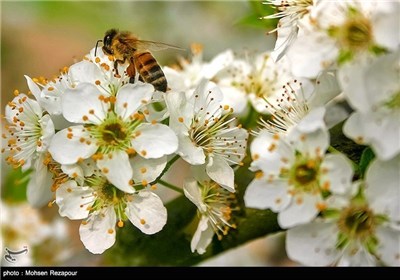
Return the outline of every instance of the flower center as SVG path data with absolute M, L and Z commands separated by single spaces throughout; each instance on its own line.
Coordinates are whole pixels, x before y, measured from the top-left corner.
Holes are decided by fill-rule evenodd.
M 230 228 L 236 228 L 236 225 L 230 222 L 231 218 L 232 211 L 237 210 L 231 206 L 236 202 L 235 195 L 224 189 L 214 182 L 204 182 L 204 185 L 199 184 L 201 188 L 201 192 L 203 204 L 203 208 L 198 210 L 202 215 L 206 215 L 209 219 L 212 225 L 214 231 L 217 235 L 219 240 L 221 240 L 223 236 L 227 235 Z
M 125 196 L 125 193 L 117 188 L 113 185 L 107 181 L 101 186 L 101 194 L 104 199 L 110 201 L 110 202 L 114 202 L 118 201 Z
M 311 192 L 319 190 L 318 177 L 319 173 L 320 159 L 310 159 L 304 158 L 298 154 L 296 162 L 292 167 L 289 174 L 290 178 L 289 181 L 294 185 L 295 189 L 300 190 L 306 192 Z
M 255 66 L 249 74 L 245 75 L 239 71 L 238 75 L 234 74 L 240 79 L 232 81 L 232 86 L 239 89 L 247 94 L 255 94 L 259 98 L 267 98 L 271 96 L 275 91 L 275 82 L 279 74 L 275 71 L 268 76 L 267 72 L 267 66 L 266 64 L 269 58 L 269 55 L 265 55 L 262 62 L 261 66 Z
M 89 178 L 86 178 L 85 182 L 94 190 L 92 194 L 95 200 L 95 201 L 89 210 L 92 212 L 101 211 L 106 208 L 112 206 L 117 216 L 118 221 L 117 225 L 121 228 L 124 224 L 123 220 L 124 221 L 128 219 L 125 213 L 125 209 L 127 205 L 128 201 L 132 200 L 132 196 L 120 190 L 108 181 L 105 177 L 95 175 Z
M 128 122 L 123 121 L 113 113 L 110 113 L 104 121 L 103 123 L 97 126 L 88 126 L 87 128 L 90 133 L 92 137 L 96 139 L 100 154 L 101 153 L 106 153 L 117 150 L 121 150 L 125 151 L 131 147 L 130 140 L 135 137 L 135 128 L 142 122 L 139 119 Z
M 113 124 L 109 124 L 104 126 L 103 135 L 103 140 L 111 145 L 115 145 L 117 143 L 125 140 L 127 136 L 121 124 L 119 123 L 115 123 Z
M 196 146 L 205 147 L 207 147 L 210 143 L 211 139 L 211 135 L 212 134 L 208 133 L 208 129 L 206 125 L 203 126 L 197 129 L 193 129 L 191 132 L 191 138 L 193 142 L 194 142 Z
M 376 220 L 372 211 L 368 207 L 364 206 L 353 206 L 353 205 L 345 209 L 344 209 L 338 221 L 338 226 L 341 233 L 345 234 L 348 238 L 352 239 L 356 239 L 365 240 L 366 238 L 371 236 L 374 232 L 376 224 Z
M 356 10 L 352 8 L 349 8 L 348 17 L 347 21 L 341 26 L 337 27 L 332 27 L 329 31 L 330 35 L 336 37 L 343 50 L 348 51 L 354 53 L 358 51 L 367 49 L 373 44 L 372 27 L 370 21 L 364 16 Z
M 316 179 L 317 172 L 314 168 L 310 168 L 307 164 L 303 164 L 301 165 L 296 167 L 295 174 L 295 178 L 298 183 L 303 184 L 303 185 L 308 184 Z
M 372 35 L 370 22 L 364 18 L 355 18 L 357 19 L 352 19 L 345 24 L 344 29 L 344 39 L 343 43 L 348 46 L 349 49 L 359 49 L 369 45 L 372 40 Z

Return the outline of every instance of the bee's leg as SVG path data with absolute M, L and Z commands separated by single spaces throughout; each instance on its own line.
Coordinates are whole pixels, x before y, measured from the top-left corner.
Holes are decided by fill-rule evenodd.
M 114 62 L 114 67 L 116 75 L 119 75 L 118 68 L 118 64 L 123 64 L 125 63 L 125 59 L 123 60 L 116 59 Z
M 127 74 L 130 78 L 128 82 L 133 84 L 135 82 L 136 70 L 136 69 L 133 63 L 130 63 L 127 69 Z

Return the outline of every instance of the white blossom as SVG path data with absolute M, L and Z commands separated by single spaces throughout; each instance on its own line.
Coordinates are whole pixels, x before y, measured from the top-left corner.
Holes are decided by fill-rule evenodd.
M 324 192 L 345 193 L 350 186 L 353 173 L 352 167 L 347 158 L 339 154 L 325 154 L 329 144 L 329 135 L 326 129 L 320 129 L 307 133 L 294 129 L 289 137 L 274 135 L 267 132 L 261 132 L 251 144 L 251 152 L 253 161 L 250 170 L 257 171 L 255 178 L 249 185 L 244 196 L 244 200 L 247 207 L 262 209 L 270 209 L 278 213 L 278 222 L 282 228 L 290 228 L 297 225 L 307 223 L 315 219 L 321 210 L 325 209 Z
M 98 172 L 95 172 L 95 174 L 86 178 L 84 184 L 80 187 L 75 180 L 70 180 L 60 185 L 56 192 L 56 202 L 59 207 L 59 211 L 60 215 L 75 220 L 83 219 L 79 231 L 82 242 L 89 251 L 95 254 L 101 254 L 115 243 L 116 229 L 116 225 L 123 228 L 125 220 L 128 220 L 145 234 L 153 234 L 161 230 L 166 223 L 167 215 L 166 209 L 158 196 L 149 190 L 145 189 L 129 193 L 124 192 L 117 188 Z M 153 180 L 161 173 L 162 168 L 155 172 L 151 171 L 147 172 L 146 165 L 141 165 L 142 173 L 152 173 L 148 180 Z M 134 178 L 139 181 L 143 175 L 137 175 Z
M 400 51 L 394 52 L 396 53 L 384 55 L 370 61 L 362 61 L 358 63 L 354 63 L 342 69 L 340 77 L 345 95 L 352 107 L 356 110 L 345 123 L 343 130 L 346 136 L 354 140 L 357 144 L 370 145 L 379 158 L 383 160 L 387 160 L 392 158 L 400 152 L 400 76 Z
M 54 160 L 63 165 L 75 164 L 85 159 L 92 158 L 96 160 L 98 167 L 108 179 L 117 187 L 126 192 L 133 193 L 132 168 L 129 162 L 129 156 L 137 153 L 145 159 L 161 158 L 176 151 L 178 145 L 177 138 L 174 133 L 168 126 L 154 122 L 146 123 L 143 111 L 144 106 L 152 101 L 154 87 L 150 84 L 145 84 L 138 81 L 134 84 L 127 83 L 128 78 L 123 71 L 120 76 L 114 73 L 114 69 L 104 62 L 98 67 L 96 63 L 102 62 L 100 58 L 96 57 L 94 62 L 82 61 L 75 68 L 75 73 L 78 77 L 85 76 L 85 82 L 80 82 L 74 87 L 65 91 L 62 96 L 61 103 L 63 115 L 67 120 L 75 125 L 65 128 L 57 133 L 52 140 L 49 150 Z M 68 153 L 63 152 L 68 149 Z
M 185 195 L 191 202 L 195 204 L 198 209 L 198 215 L 200 219 L 197 229 L 191 241 L 191 248 L 192 252 L 196 251 L 200 254 L 205 253 L 208 246 L 211 242 L 215 233 L 220 241 L 228 233 L 229 228 L 236 228 L 236 225 L 231 222 L 231 214 L 234 209 L 232 207 L 236 197 L 231 193 L 221 187 L 213 181 L 207 180 L 199 182 L 192 178 L 190 178 L 185 180 L 183 189 Z
M 364 57 L 373 56 L 386 51 L 394 51 L 399 47 L 400 41 L 400 31 L 398 23 L 398 16 L 400 8 L 400 3 L 396 1 L 391 2 L 385 1 L 370 1 L 354 0 L 352 1 L 320 1 L 313 13 L 313 17 L 315 21 L 311 28 L 305 28 L 300 30 L 297 39 L 292 45 L 287 54 L 292 64 L 292 70 L 294 75 L 302 77 L 313 78 L 317 76 L 319 72 L 330 67 L 340 67 L 344 64 L 357 58 Z
M 226 105 L 222 105 L 223 94 L 217 87 L 213 87 L 204 79 L 199 85 L 193 94 L 188 98 L 184 92 L 170 92 L 166 97 L 166 101 L 170 114 L 170 127 L 174 130 L 178 137 L 179 141 L 178 153 L 184 160 L 198 168 L 205 169 L 209 177 L 226 189 L 233 192 L 234 190 L 234 172 L 231 165 L 235 165 L 240 164 L 245 154 L 247 139 L 248 135 L 247 131 L 236 126 L 229 126 L 234 120 L 234 118 L 229 118 L 230 107 Z M 224 111 L 229 113 L 223 115 Z
M 289 257 L 294 260 L 306 265 L 319 266 L 335 265 L 340 266 L 372 266 L 380 264 L 395 266 L 400 266 L 400 210 L 399 206 L 400 192 L 400 178 L 398 172 L 400 168 L 400 156 L 389 161 L 383 162 L 375 159 L 368 168 L 365 180 L 365 197 L 359 194 L 355 196 L 333 196 L 329 200 L 327 214 L 323 214 L 321 219 L 308 224 L 298 226 L 288 230 L 286 247 Z

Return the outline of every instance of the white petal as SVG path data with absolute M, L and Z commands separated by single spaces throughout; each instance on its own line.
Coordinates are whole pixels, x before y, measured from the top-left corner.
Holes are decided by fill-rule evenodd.
M 376 230 L 376 235 L 379 241 L 379 246 L 378 244 L 377 252 L 381 259 L 385 265 L 394 266 L 400 266 L 400 232 L 397 230 L 391 228 L 379 227 Z
M 325 201 L 327 208 L 336 209 L 343 209 L 349 206 L 351 200 L 357 192 L 352 191 L 344 195 L 330 195 Z M 352 189 L 353 188 L 358 190 L 362 182 L 358 181 L 359 182 L 353 183 Z
M 234 183 L 234 171 L 229 165 L 223 158 L 215 156 L 208 158 L 208 162 L 206 166 L 206 171 L 209 177 L 221 186 L 231 192 L 235 192 Z
M 208 221 L 208 217 L 202 216 L 195 233 L 193 236 L 191 243 L 191 250 L 193 253 L 196 251 L 200 254 L 201 254 L 205 253 L 206 249 L 211 242 L 214 235 L 214 232 Z
M 277 31 L 278 35 L 275 45 L 274 49 L 271 55 L 275 62 L 279 61 L 285 54 L 288 49 L 296 39 L 297 37 L 298 29 L 299 29 L 297 25 L 293 24 L 284 27 L 280 27 Z M 280 22 L 282 22 L 282 18 Z
M 91 137 L 88 131 L 82 126 L 74 126 L 69 128 L 61 130 L 53 136 L 52 140 L 49 147 L 49 151 L 52 156 L 54 160 L 61 164 L 73 164 L 79 161 L 79 160 L 88 158 L 96 152 L 98 148 L 95 142 Z M 83 138 L 86 141 L 82 141 Z
M 390 13 L 374 13 L 375 18 L 373 20 L 374 34 L 374 38 L 378 44 L 389 49 L 389 50 L 394 51 L 399 48 L 400 41 L 399 20 L 398 16 L 400 13 L 400 3 L 394 1 L 392 2 L 388 1 L 385 3 L 387 7 L 390 7 Z
M 365 194 L 368 200 L 370 206 L 376 213 L 388 215 L 391 221 L 395 223 L 400 227 L 400 172 L 399 174 L 400 166 L 400 155 L 389 161 L 381 161 L 377 159 L 371 162 L 367 170 L 365 179 L 366 183 L 366 187 Z
M 204 113 L 208 112 L 212 115 L 217 118 L 220 116 L 221 112 L 220 106 L 222 101 L 224 97 L 222 91 L 214 83 L 204 79 L 201 80 L 194 93 L 190 101 L 192 101 L 194 105 L 194 109 L 197 115 L 206 114 Z
M 89 212 L 88 208 L 93 205 L 95 197 L 93 195 L 93 190 L 89 187 L 78 186 L 76 182 L 71 180 L 60 185 L 56 192 L 56 202 L 59 207 L 59 212 L 60 216 L 68 218 L 73 220 L 80 219 L 84 219 L 88 217 Z
M 200 165 L 205 163 L 205 161 L 206 157 L 202 148 L 198 146 L 195 145 L 192 141 L 189 136 L 184 135 L 180 134 L 178 137 L 179 145 L 177 153 L 187 162 L 193 165 Z
M 286 242 L 286 251 L 290 259 L 291 259 L 307 266 L 327 266 L 333 264 L 337 257 L 339 252 L 336 251 L 335 247 L 338 234 L 335 223 L 330 223 L 314 222 L 312 223 L 298 226 L 287 231 Z
M 136 156 L 130 160 L 133 172 L 133 180 L 137 183 L 143 182 L 145 181 L 149 183 L 153 181 L 161 174 L 165 167 L 167 163 L 167 155 L 157 159 L 145 159 L 139 156 Z
M 27 95 L 23 94 L 19 94 L 18 96 L 14 97 L 11 103 L 16 106 L 13 110 L 8 104 L 5 108 L 5 116 L 7 120 L 9 123 L 13 123 L 14 118 L 22 119 L 21 118 L 21 116 L 26 116 L 25 122 L 28 121 L 32 122 L 35 121 L 36 123 L 36 118 L 34 118 L 34 115 L 38 116 L 41 117 L 42 115 L 42 110 L 38 102 L 34 100 L 29 98 Z M 21 108 L 25 109 L 23 113 L 20 113 L 19 110 Z M 32 113 L 34 114 L 33 116 Z
M 324 118 L 326 111 L 325 107 L 318 107 L 309 111 L 309 112 L 298 124 L 296 128 L 303 133 L 310 133 L 315 131 L 319 129 L 325 129 L 326 127 L 324 122 Z
M 166 223 L 167 219 L 167 211 L 162 202 L 160 198 L 155 194 L 149 191 L 142 190 L 137 194 L 133 194 L 133 200 L 127 203 L 127 207 L 125 211 L 130 221 L 145 234 L 153 234 L 159 232 L 163 228 Z
M 203 70 L 203 76 L 208 79 L 212 79 L 217 73 L 221 71 L 232 63 L 234 59 L 234 55 L 232 50 L 229 49 L 225 51 L 221 53 L 220 53 L 211 60 L 209 64 L 204 65 Z
M 106 176 L 109 182 L 119 189 L 127 193 L 133 193 L 134 189 L 131 184 L 133 173 L 132 168 L 130 164 L 129 157 L 127 153 L 123 151 L 114 151 L 107 154 L 101 159 L 97 160 L 97 165 L 105 176 Z
M 290 49 L 288 50 L 287 55 L 292 64 L 292 73 L 297 77 L 316 78 L 319 73 L 331 65 L 335 60 L 339 51 L 335 45 L 335 41 L 331 39 L 323 32 L 312 32 L 314 33 L 296 37 L 298 38 L 292 45 Z
M 69 121 L 75 123 L 86 123 L 101 124 L 103 120 L 104 120 L 110 105 L 110 102 L 106 103 L 100 100 L 100 96 L 104 96 L 98 89 L 95 85 L 87 83 L 83 83 L 74 88 L 66 90 L 62 96 L 62 108 L 64 117 Z
M 330 141 L 329 137 L 329 133 L 326 128 L 318 129 L 316 131 L 309 133 L 304 133 L 296 128 L 293 128 L 288 136 L 289 142 L 295 147 L 297 151 L 304 155 L 312 158 L 323 155 L 327 149 Z
M 106 77 L 105 76 L 100 69 L 95 63 L 87 61 L 88 60 L 83 60 L 70 66 L 69 69 L 68 74 L 71 80 L 71 81 L 74 85 L 78 85 L 82 83 L 90 83 L 94 85 L 97 80 L 101 82 L 106 81 L 102 80 Z
M 346 109 L 340 102 L 332 101 L 326 105 L 326 111 L 325 115 L 324 120 L 328 129 L 329 129 L 342 122 L 348 118 L 350 114 Z
M 178 147 L 178 139 L 174 132 L 167 126 L 162 124 L 141 124 L 135 131 L 141 135 L 136 136 L 131 142 L 131 143 L 134 148 L 139 154 L 145 158 L 157 158 L 174 153 Z
M 329 154 L 325 156 L 325 157 L 319 169 L 322 170 L 319 181 L 321 186 L 328 184 L 330 191 L 336 194 L 345 194 L 351 190 L 351 184 L 353 175 L 353 171 L 352 166 L 348 159 L 342 154 Z
M 187 178 L 184 182 L 183 186 L 183 190 L 186 197 L 194 204 L 200 209 L 202 209 L 202 204 L 203 204 L 202 200 L 201 193 L 200 189 L 196 181 L 192 178 Z
M 344 250 L 342 255 L 339 260 L 338 260 L 336 265 L 341 267 L 345 266 L 346 267 L 351 266 L 355 267 L 364 266 L 375 266 L 377 265 L 376 258 L 369 253 L 366 249 L 366 248 L 361 245 L 357 244 L 353 245 L 354 244 L 349 244 Z
M 181 92 L 169 92 L 165 97 L 166 104 L 169 110 L 170 114 L 170 119 L 169 123 L 172 129 L 177 132 L 180 131 L 188 131 L 187 127 L 191 125 L 192 118 L 194 114 L 194 105 L 188 102 L 186 97 L 185 92 L 179 91 Z
M 50 142 L 52 138 L 55 133 L 55 128 L 51 118 L 50 119 L 50 115 L 45 115 L 40 119 L 40 123 L 42 134 L 41 138 L 40 136 L 40 142 L 41 140 L 42 144 L 40 147 L 36 147 L 38 152 L 42 152 L 47 150 L 50 144 Z
M 63 164 L 65 165 L 61 165 L 61 169 L 63 173 L 74 179 L 78 181 L 81 186 L 83 183 L 84 178 L 84 173 L 82 167 L 78 164 L 71 164 L 67 165 Z
M 264 130 L 253 140 L 250 147 L 253 160 L 250 170 L 254 171 L 258 170 L 262 170 L 266 175 L 273 174 L 278 174 L 282 167 L 288 168 L 295 158 L 295 152 L 292 146 L 287 143 L 285 139 L 276 140 L 272 134 Z
M 296 194 L 292 199 L 291 204 L 280 212 L 278 216 L 278 221 L 279 225 L 283 228 L 290 228 L 302 224 L 308 223 L 315 219 L 319 212 L 317 205 L 322 199 L 319 194 L 314 195 L 306 193 L 302 194 Z
M 34 207 L 41 207 L 47 204 L 52 199 L 53 195 L 52 190 L 51 192 L 51 187 L 53 183 L 53 174 L 47 170 L 47 166 L 43 164 L 44 155 L 41 155 L 41 158 L 37 159 L 35 163 L 35 168 L 28 184 L 27 189 L 27 199 L 30 205 Z
M 288 187 L 286 182 L 282 181 L 278 181 L 268 182 L 262 178 L 260 179 L 255 179 L 250 183 L 245 192 L 244 196 L 244 200 L 246 207 L 261 209 L 270 209 L 275 212 L 278 212 L 286 208 L 291 201 L 291 197 L 288 193 Z
M 369 99 L 372 106 L 371 110 L 375 110 L 374 106 L 375 107 L 381 107 L 385 103 L 392 99 L 398 93 L 400 84 L 399 83 L 399 76 L 398 72 L 400 61 L 400 50 L 395 52 L 379 56 L 371 63 L 363 66 L 365 69 L 364 77 L 363 75 L 366 90 L 364 94 L 364 98 Z M 356 83 L 354 86 L 358 86 Z
M 211 180 L 206 171 L 206 164 L 201 164 L 203 165 L 193 165 L 190 167 L 191 171 L 191 175 L 194 179 L 200 183 L 207 182 Z
M 47 84 L 45 88 L 42 90 L 40 102 L 41 105 L 49 114 L 54 115 L 61 115 L 62 113 L 62 96 L 67 88 L 69 88 L 70 87 L 66 87 L 62 89 L 54 88 L 53 86 L 54 84 L 51 85 Z M 49 90 L 50 87 L 53 90 Z
M 342 92 L 342 90 L 340 86 L 337 78 L 336 71 L 330 70 L 325 70 L 317 76 L 317 81 L 314 92 L 313 92 L 312 96 L 308 102 L 308 105 L 313 108 L 325 105 L 327 103 Z
M 167 93 L 169 94 L 177 90 L 181 90 L 186 88 L 184 79 L 183 78 L 183 74 L 180 72 L 167 66 L 163 66 L 162 69 L 166 78 L 168 82 L 168 87 L 173 91 L 169 92 Z
M 115 242 L 116 234 L 115 229 L 116 219 L 116 215 L 113 207 L 108 207 L 101 212 L 94 214 L 90 214 L 89 221 L 85 224 L 81 223 L 79 230 L 81 240 L 86 248 L 93 254 L 100 254 L 112 246 Z
M 166 119 L 170 116 L 170 113 L 167 106 L 166 107 L 165 97 L 165 93 L 159 91 L 155 91 L 151 101 L 154 103 L 151 103 L 143 107 L 142 111 L 145 112 L 145 117 L 146 121 L 150 123 L 155 122 L 161 122 Z
M 372 113 L 364 114 L 356 112 L 352 114 L 346 122 L 343 128 L 343 131 L 346 136 L 362 144 L 370 144 L 379 159 L 383 160 L 389 160 L 400 152 L 400 124 L 396 115 L 390 115 L 383 113 Z
M 389 160 L 400 153 L 400 124 L 399 120 L 400 114 L 395 111 L 393 115 L 379 114 L 373 114 L 369 115 L 374 119 L 367 124 L 365 119 L 364 121 L 367 129 L 371 131 L 372 136 L 371 145 L 378 158 L 382 160 Z M 374 130 L 375 126 L 377 128 Z
M 137 112 L 140 107 L 145 105 L 150 102 L 154 92 L 154 88 L 153 85 L 139 82 L 138 83 L 125 85 L 118 91 L 116 104 L 115 105 L 115 112 L 125 120 L 128 120 L 130 116 Z
M 39 87 L 29 76 L 25 75 L 24 76 L 27 82 L 29 90 L 34 96 L 36 100 L 40 103 L 41 99 L 41 91 Z
M 230 86 L 220 86 L 220 88 L 223 93 L 224 97 L 221 103 L 223 106 L 227 105 L 231 108 L 233 109 L 233 113 L 236 114 L 241 114 L 246 109 L 247 103 L 247 98 L 246 94 L 242 91 L 234 87 Z
M 355 60 L 350 63 L 347 63 L 343 65 L 338 73 L 338 78 L 340 82 L 341 86 L 346 97 L 352 107 L 363 112 L 367 111 L 371 106 L 371 100 L 365 96 L 367 91 L 364 79 L 365 70 L 366 66 L 365 67 L 366 62 L 363 60 Z

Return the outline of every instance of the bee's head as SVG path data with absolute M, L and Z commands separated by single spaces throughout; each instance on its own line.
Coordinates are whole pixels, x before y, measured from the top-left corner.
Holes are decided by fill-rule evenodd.
M 103 50 L 106 54 L 111 55 L 113 54 L 112 46 L 112 42 L 114 38 L 118 32 L 118 30 L 114 29 L 109 29 L 105 34 L 103 41 Z

